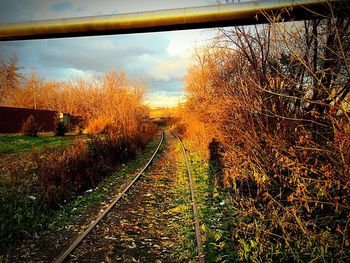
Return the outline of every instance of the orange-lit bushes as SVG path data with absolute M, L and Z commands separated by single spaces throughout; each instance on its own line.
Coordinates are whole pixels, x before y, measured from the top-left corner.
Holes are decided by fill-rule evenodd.
M 87 125 L 88 137 L 84 139 L 78 139 L 72 146 L 65 148 L 48 149 L 33 153 L 25 160 L 21 160 L 26 164 L 0 170 L 0 191 L 2 200 L 0 210 L 3 215 L 8 214 L 9 218 L 1 222 L 0 250 L 4 249 L 7 243 L 35 229 L 36 224 L 45 224 L 51 212 L 66 201 L 73 198 L 87 190 L 94 187 L 105 177 L 112 174 L 113 169 L 120 164 L 130 160 L 143 151 L 146 145 L 154 136 L 158 129 L 151 121 L 148 116 L 148 109 L 142 102 L 144 84 L 140 83 L 132 83 L 126 80 L 125 74 L 119 73 L 107 73 L 103 78 L 97 78 L 92 81 L 80 80 L 67 84 L 70 88 L 64 87 L 58 95 L 64 102 L 62 111 L 69 110 L 80 116 Z
M 187 102 L 183 109 L 187 128 L 186 134 L 203 151 L 207 151 L 211 137 L 220 141 L 224 149 L 223 158 L 224 186 L 233 189 L 232 195 L 237 203 L 237 221 L 232 230 L 232 243 L 237 252 L 237 259 L 244 261 L 303 261 L 312 259 L 328 261 L 348 261 L 350 256 L 349 226 L 350 222 L 350 193 L 349 118 L 347 111 L 350 88 L 347 61 L 350 55 L 349 40 L 349 19 L 328 19 L 305 22 L 304 28 L 300 25 L 288 25 L 284 28 L 280 25 L 273 25 L 258 29 L 237 28 L 231 31 L 223 31 L 221 40 L 197 53 L 197 64 L 190 69 L 185 80 L 189 94 Z
M 58 199 L 62 199 L 71 192 L 78 193 L 96 185 L 100 180 L 110 172 L 111 167 L 135 157 L 137 153 L 142 151 L 149 140 L 154 137 L 157 129 L 153 123 L 148 119 L 148 108 L 142 104 L 143 88 L 135 83 L 129 83 L 126 79 L 125 75 L 121 73 L 107 73 L 104 78 L 99 79 L 90 85 L 79 83 L 87 88 L 87 92 L 92 94 L 86 98 L 90 101 L 86 106 L 90 106 L 84 118 L 88 124 L 86 130 L 90 135 L 86 143 L 79 141 L 71 148 L 66 150 L 61 156 L 55 158 L 56 153 L 46 155 L 39 163 L 38 172 L 43 178 L 43 191 L 47 194 L 47 199 L 54 202 Z

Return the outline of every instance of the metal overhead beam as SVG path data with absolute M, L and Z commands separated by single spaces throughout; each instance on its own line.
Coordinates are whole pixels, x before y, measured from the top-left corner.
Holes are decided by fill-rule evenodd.
M 228 4 L 198 7 L 173 9 L 165 10 L 109 15 L 74 18 L 21 22 L 0 24 L 0 41 L 55 38 L 120 34 L 152 32 L 189 29 L 246 25 L 266 23 L 270 22 L 268 17 L 280 13 L 282 21 L 311 19 L 318 14 L 325 14 L 329 8 L 328 4 L 333 4 L 342 2 L 346 4 L 346 1 L 338 0 L 324 1 L 326 0 L 263 0 L 233 4 Z

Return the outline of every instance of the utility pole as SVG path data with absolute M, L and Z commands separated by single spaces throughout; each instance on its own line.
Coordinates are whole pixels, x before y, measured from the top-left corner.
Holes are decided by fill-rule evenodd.
M 34 109 L 37 109 L 36 96 L 36 73 L 34 72 L 32 72 L 31 76 L 31 80 L 33 88 L 34 105 Z

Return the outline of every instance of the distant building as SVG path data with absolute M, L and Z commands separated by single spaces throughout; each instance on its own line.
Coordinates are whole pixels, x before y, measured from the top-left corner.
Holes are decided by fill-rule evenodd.
M 67 131 L 69 131 L 71 129 L 70 120 L 70 114 L 60 112 L 58 115 L 59 117 L 59 121 L 64 123 L 64 127 L 65 126 Z
M 12 133 L 21 132 L 22 125 L 27 119 L 30 115 L 34 116 L 35 120 L 41 128 L 40 132 L 41 131 L 54 131 L 56 118 L 58 117 L 61 122 L 62 120 L 69 131 L 72 127 L 72 123 L 71 119 L 73 119 L 74 125 L 78 125 L 80 118 L 75 116 L 74 117 L 69 114 L 50 110 L 43 110 L 24 108 L 8 107 L 4 107 L 0 106 L 0 133 Z

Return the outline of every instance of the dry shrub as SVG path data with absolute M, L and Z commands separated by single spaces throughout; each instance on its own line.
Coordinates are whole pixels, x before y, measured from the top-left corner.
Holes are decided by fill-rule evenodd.
M 40 185 L 40 192 L 42 195 L 43 202 L 51 206 L 55 206 L 64 200 L 82 192 L 89 187 L 94 186 L 103 177 L 107 175 L 107 170 L 109 173 L 111 168 L 107 169 L 107 164 L 102 167 L 101 164 L 101 160 L 94 158 L 88 150 L 88 147 L 85 142 L 81 140 L 77 140 L 72 147 L 67 148 L 64 152 L 52 149 L 42 153 L 33 156 L 33 160 L 37 163 L 37 169 L 38 181 Z
M 143 122 L 139 128 L 139 132 L 136 136 L 135 142 L 138 148 L 142 151 L 144 150 L 147 143 L 152 137 L 153 139 L 155 135 L 159 129 L 157 125 L 152 122 L 148 121 L 147 122 Z
M 40 129 L 40 126 L 37 124 L 33 115 L 30 115 L 27 119 L 23 124 L 21 129 L 23 134 L 23 135 L 27 136 L 36 137 Z
M 92 134 L 101 134 L 106 132 L 109 124 L 111 123 L 111 119 L 110 118 L 102 117 L 98 117 L 96 118 L 91 120 L 88 124 L 85 130 L 85 133 Z
M 63 200 L 80 193 L 91 187 L 95 187 L 100 180 L 111 173 L 112 168 L 119 164 L 134 158 L 136 154 L 142 151 L 149 140 L 153 138 L 157 130 L 148 117 L 148 108 L 143 105 L 144 84 L 135 82 L 129 82 L 123 72 L 109 72 L 104 77 L 94 78 L 92 82 L 85 80 L 78 80 L 73 84 L 76 89 L 75 93 L 82 95 L 75 108 L 81 112 L 81 117 L 87 125 L 86 132 L 90 135 L 86 142 L 79 140 L 71 147 L 63 151 L 57 150 L 49 150 L 37 156 L 33 156 L 33 160 L 36 164 L 44 202 L 54 206 L 58 204 Z
M 237 221 L 232 230 L 232 243 L 237 252 L 238 259 L 242 261 L 304 261 L 309 259 L 328 261 L 348 261 L 350 256 L 349 228 L 350 224 L 350 183 L 349 126 L 348 101 L 350 89 L 349 67 L 347 62 L 350 55 L 349 40 L 350 32 L 349 19 L 331 17 L 327 19 L 317 19 L 300 24 L 283 26 L 279 24 L 259 28 L 222 30 L 220 39 L 212 45 L 196 51 L 197 63 L 191 67 L 185 80 L 189 94 L 184 110 L 187 134 L 201 150 L 207 150 L 210 138 L 215 138 L 223 144 L 224 186 L 233 189 L 232 196 L 237 203 Z
M 179 114 L 183 113 L 184 114 L 181 119 L 181 121 L 177 121 L 173 126 L 173 129 L 175 133 L 181 136 L 185 136 L 191 138 L 191 141 L 196 145 L 197 149 L 201 151 L 204 155 L 204 156 L 208 157 L 208 146 L 213 137 L 213 132 L 212 128 L 209 123 L 202 122 L 193 117 L 189 114 L 186 114 L 186 109 L 181 109 Z
M 125 138 L 118 129 L 109 127 L 105 135 L 91 135 L 87 141 L 80 140 L 76 140 L 73 146 L 68 148 L 62 152 L 61 150 L 50 149 L 42 153 L 33 153 L 32 160 L 36 168 L 34 172 L 38 177 L 39 191 L 42 196 L 42 201 L 49 206 L 54 207 L 63 202 L 62 201 L 80 194 L 89 188 L 94 187 L 105 177 L 110 175 L 115 167 L 119 164 L 134 158 L 136 154 L 143 150 L 148 141 L 153 138 L 158 129 L 151 124 L 145 124 L 138 135 L 132 138 Z

